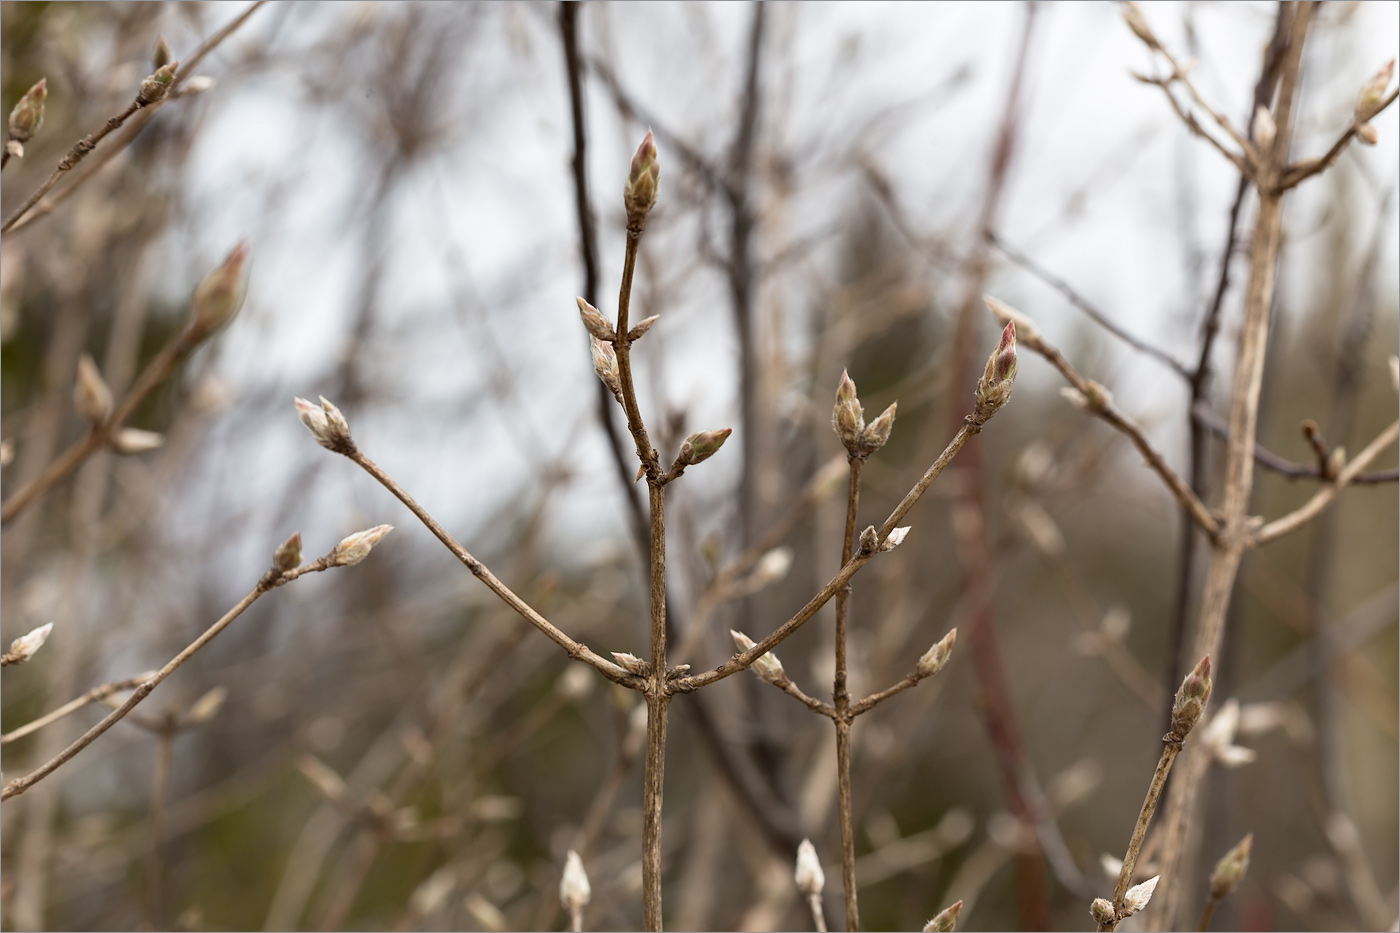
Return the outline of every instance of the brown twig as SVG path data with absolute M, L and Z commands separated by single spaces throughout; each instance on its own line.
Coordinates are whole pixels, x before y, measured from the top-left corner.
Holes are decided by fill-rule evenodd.
M 1363 125 L 1361 121 L 1353 120 L 1349 127 L 1323 156 L 1304 160 L 1288 167 L 1279 183 L 1280 190 L 1287 190 L 1295 187 L 1305 180 L 1326 170 L 1334 164 Z M 1400 93 L 1400 89 L 1394 89 L 1386 96 L 1376 112 L 1377 115 L 1394 103 Z
M 41 717 L 0 736 L 0 745 L 8 744 L 35 732 L 94 702 L 99 702 L 116 693 L 135 688 L 153 676 L 156 672 L 152 671 L 132 677 L 100 685 L 49 713 Z
M 859 931 L 858 894 L 856 884 L 852 789 L 851 785 L 850 734 L 852 720 L 847 682 L 847 621 L 850 586 L 848 582 L 835 595 L 835 669 L 833 689 L 837 754 L 839 819 L 842 851 L 843 885 L 847 931 Z M 863 458 L 853 455 L 850 461 L 847 512 L 842 542 L 842 567 L 850 561 L 855 541 L 857 511 Z
M 1326 479 L 1325 469 L 1317 463 L 1305 464 L 1287 459 L 1256 442 L 1254 452 L 1255 463 L 1288 478 Z M 1192 408 L 1192 417 L 1194 421 L 1217 436 L 1228 441 L 1230 437 L 1229 426 L 1202 401 Z M 1400 469 L 1387 469 L 1358 473 L 1349 481 L 1355 485 L 1378 485 L 1400 481 Z

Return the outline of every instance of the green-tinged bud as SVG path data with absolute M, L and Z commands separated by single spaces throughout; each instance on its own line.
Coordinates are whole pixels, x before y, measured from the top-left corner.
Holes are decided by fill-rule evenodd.
M 655 203 L 659 184 L 659 164 L 657 147 L 650 129 L 633 157 L 624 191 L 624 203 L 627 214 L 629 227 L 640 227 Z
M 1364 145 L 1373 146 L 1377 144 L 1379 139 L 1378 131 L 1374 124 L 1367 122 L 1357 125 L 1355 133 L 1356 139 Z
M 273 560 L 273 568 L 280 573 L 285 573 L 299 566 L 302 559 L 302 544 L 300 532 L 293 534 L 275 549 Z
M 612 656 L 619 665 L 632 674 L 640 676 L 649 676 L 651 672 L 651 664 L 632 654 L 624 652 L 612 652 Z
M 1210 879 L 1210 896 L 1215 899 L 1226 897 L 1235 891 L 1242 882 L 1248 870 L 1252 848 L 1252 833 L 1247 835 L 1217 862 Z
M 641 338 L 655 323 L 659 319 L 659 315 L 653 315 L 644 319 L 628 331 L 628 337 L 629 341 L 635 341 Z
M 1160 43 L 1149 26 L 1145 17 L 1136 3 L 1128 2 L 1122 5 L 1122 14 L 1126 23 L 1138 38 L 1146 44 L 1150 49 L 1157 50 L 1161 48 Z
M 1396 60 L 1392 59 L 1374 75 L 1363 88 L 1358 98 L 1354 113 L 1356 122 L 1364 124 L 1381 111 L 1385 95 L 1395 71 Z
M 192 330 L 197 340 L 203 340 L 228 324 L 242 307 L 247 289 L 247 271 L 250 254 L 249 243 L 245 240 L 237 245 L 220 265 L 208 274 L 197 287 L 192 298 Z
M 1200 719 L 1208 702 L 1213 685 L 1210 668 L 1210 658 L 1207 654 L 1186 677 L 1176 695 L 1172 711 L 1172 732 L 1183 738 L 1187 735 Z
M 955 928 L 957 920 L 964 902 L 960 900 L 944 909 L 927 922 L 923 929 L 924 933 L 951 933 Z
M 113 402 L 111 393 L 91 356 L 85 353 L 79 359 L 77 369 L 77 377 L 74 390 L 74 406 L 79 415 L 91 424 L 96 425 L 105 421 L 112 410 Z
M 599 340 L 607 342 L 614 339 L 614 328 L 602 313 L 580 296 L 576 301 L 584 324 L 591 336 Z
M 707 459 L 719 450 L 732 432 L 732 428 L 700 432 L 687 437 L 682 444 L 677 458 L 678 462 L 687 465 L 694 465 Z
M 868 554 L 876 552 L 879 546 L 879 534 L 873 526 L 868 526 L 861 533 L 859 537 L 859 544 L 861 552 Z
M 295 398 L 294 402 L 300 419 L 320 445 L 334 451 L 343 452 L 352 439 L 347 421 L 337 407 L 322 396 L 320 406 L 299 397 Z
M 8 133 L 9 139 L 21 143 L 28 141 L 39 128 L 43 120 L 47 94 L 46 79 L 41 79 L 29 89 L 26 93 L 14 106 L 9 116 Z
M 782 664 L 771 651 L 762 655 L 751 664 L 750 669 L 762 679 L 776 686 L 783 687 L 787 685 L 788 681 Z M 736 645 L 741 652 L 746 652 L 756 647 L 756 643 L 746 635 L 731 629 L 730 633 Z
M 885 445 L 890 436 L 895 418 L 897 407 L 897 401 L 882 412 L 878 418 L 865 427 L 861 435 L 859 446 L 860 451 L 863 456 L 867 456 L 877 451 Z
M 1091 904 L 1091 916 L 1097 924 L 1104 925 L 1111 924 L 1115 921 L 1113 905 L 1108 899 L 1102 898 L 1095 898 Z
M 591 886 L 579 854 L 571 848 L 567 854 L 559 890 L 561 906 L 572 913 L 578 913 L 586 906 L 591 897 Z
M 365 559 L 376 544 L 394 529 L 394 525 L 382 524 L 369 529 L 350 535 L 337 544 L 330 557 L 332 566 L 348 566 L 356 564 Z
M 1268 108 L 1263 105 L 1258 105 L 1252 123 L 1252 136 L 1259 149 L 1263 152 L 1271 151 L 1277 132 L 1276 123 Z
M 1160 874 L 1128 889 L 1124 897 L 1123 911 L 1120 919 L 1124 919 L 1137 913 L 1147 906 L 1160 879 Z
M 832 425 L 843 445 L 852 456 L 858 456 L 865 427 L 862 408 L 857 396 L 856 385 L 844 369 L 839 383 L 832 415 Z
M 228 692 L 226 687 L 219 685 L 206 692 L 198 699 L 183 718 L 182 725 L 189 727 L 194 727 L 206 723 L 215 717 L 221 709 L 227 698 Z
M 11 642 L 9 651 L 6 656 L 6 664 L 17 664 L 27 662 L 43 646 L 53 629 L 54 624 L 50 622 L 33 630 Z
M 893 529 L 883 542 L 879 544 L 879 552 L 885 552 L 890 551 L 899 546 L 908 535 L 912 526 L 901 526 Z
M 1016 323 L 1010 320 L 1003 330 L 997 346 L 989 357 L 976 391 L 976 417 L 982 421 L 989 419 L 1009 401 L 1018 366 L 1016 350 Z
M 916 668 L 919 678 L 926 678 L 935 674 L 943 668 L 950 658 L 957 636 L 957 629 L 953 628 L 941 639 L 933 645 L 918 660 Z
M 147 452 L 160 448 L 163 444 L 165 439 L 163 435 L 157 432 L 133 428 L 121 428 L 108 438 L 108 447 L 116 453 L 124 455 L 133 455 Z
M 149 106 L 162 100 L 167 96 L 175 79 L 176 72 L 179 65 L 179 61 L 171 61 L 158 68 L 142 82 L 137 97 L 137 102 L 141 107 Z
M 825 876 L 814 846 L 809 839 L 804 838 L 798 847 L 794 878 L 798 890 L 808 898 L 819 897 L 824 889 Z
M 590 341 L 592 361 L 596 373 L 617 399 L 621 401 L 620 369 L 612 343 L 591 336 Z
M 152 60 L 152 67 L 157 70 L 170 63 L 173 59 L 173 55 L 169 45 L 163 35 L 158 35 L 157 41 L 153 51 Z

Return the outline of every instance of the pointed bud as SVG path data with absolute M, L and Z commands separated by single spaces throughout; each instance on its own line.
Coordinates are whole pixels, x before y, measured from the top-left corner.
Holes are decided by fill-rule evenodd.
M 919 678 L 925 678 L 931 676 L 943 668 L 950 658 L 957 636 L 957 629 L 953 628 L 941 639 L 933 645 L 919 658 L 916 668 Z
M 794 877 L 796 885 L 800 892 L 809 898 L 820 896 L 824 888 L 825 879 L 823 870 L 814 847 L 809 839 L 804 838 L 798 847 Z
M 163 65 L 158 68 L 142 82 L 137 97 L 137 103 L 143 107 L 159 102 L 167 96 L 174 81 L 179 62 L 174 60 Z
M 1138 38 L 1146 44 L 1150 49 L 1157 50 L 1161 48 L 1160 43 L 1150 28 L 1145 17 L 1135 2 L 1127 2 L 1122 7 L 1122 14 L 1126 23 Z
M 859 447 L 861 454 L 867 456 L 881 449 L 889 439 L 895 418 L 897 406 L 897 401 L 883 411 L 877 419 L 866 426 L 861 436 Z
M 1100 925 L 1109 925 L 1113 924 L 1115 919 L 1113 906 L 1111 902 L 1104 898 L 1095 898 L 1091 904 L 1091 915 L 1095 922 Z
M 651 315 L 640 322 L 628 331 L 628 337 L 629 341 L 635 341 L 641 338 L 655 323 L 659 319 L 659 315 Z
M 862 408 L 857 396 L 856 386 L 847 371 L 843 370 L 832 414 L 832 425 L 840 440 L 852 456 L 859 455 L 861 441 L 865 428 Z
M 688 465 L 697 464 L 712 456 L 720 449 L 732 432 L 732 428 L 727 428 L 716 431 L 705 431 L 688 436 L 683 443 L 676 461 Z
M 590 344 L 593 364 L 595 372 L 612 393 L 621 401 L 620 369 L 612 343 L 590 336 Z
M 350 535 L 337 544 L 330 556 L 330 565 L 335 566 L 348 566 L 356 564 L 365 559 L 376 544 L 394 529 L 394 525 L 382 524 L 367 530 Z
M 624 652 L 612 652 L 613 657 L 619 665 L 629 672 L 639 676 L 649 676 L 651 672 L 651 665 L 635 655 Z
M 861 533 L 859 539 L 860 552 L 868 554 L 876 552 L 879 546 L 879 534 L 873 526 L 868 526 Z
M 250 252 L 248 241 L 244 240 L 233 249 L 221 265 L 209 273 L 197 287 L 192 298 L 192 328 L 197 340 L 203 340 L 226 325 L 239 311 L 245 298 L 247 286 L 247 269 Z
M 299 418 L 322 446 L 334 451 L 343 452 L 351 442 L 350 430 L 345 418 L 338 408 L 322 396 L 320 406 L 299 397 L 294 399 Z
M 565 867 L 562 875 L 559 889 L 561 905 L 571 913 L 581 911 L 591 898 L 591 886 L 580 857 L 575 850 L 570 849 L 567 854 Z
M 1016 350 L 1016 323 L 1010 320 L 1003 330 L 997 346 L 989 357 L 976 391 L 976 416 L 983 421 L 990 418 L 1009 400 L 1018 366 Z
M 1272 148 L 1277 133 L 1276 124 L 1272 115 L 1267 107 L 1263 105 L 1259 105 L 1256 110 L 1252 125 L 1252 135 L 1254 140 L 1261 152 L 1269 152 Z
M 614 337 L 614 328 L 603 314 L 581 297 L 577 297 L 576 301 L 584 324 L 591 336 L 602 341 L 611 341 Z
M 964 902 L 960 900 L 941 911 L 924 925 L 924 933 L 951 933 L 955 928 L 957 920 Z
M 1364 145 L 1373 146 L 1377 144 L 1379 139 L 1379 134 L 1374 124 L 1367 122 L 1356 125 L 1355 135 L 1356 139 Z
M 226 687 L 220 685 L 213 688 L 200 697 L 190 709 L 183 719 L 183 725 L 190 727 L 199 726 L 209 721 L 217 715 L 227 698 L 228 692 Z
M 74 406 L 79 415 L 91 424 L 96 425 L 106 420 L 112 409 L 113 402 L 111 393 L 91 356 L 85 353 L 79 359 L 77 369 L 77 378 L 74 391 Z
M 9 139 L 19 143 L 27 142 L 39 128 L 43 121 L 47 94 L 46 79 L 41 79 L 29 89 L 23 97 L 16 103 L 9 116 L 8 131 Z
M 780 687 L 784 687 L 789 682 L 781 663 L 771 651 L 760 656 L 750 665 L 750 669 L 763 680 Z M 732 629 L 730 633 L 736 645 L 741 652 L 746 652 L 756 647 L 756 643 L 746 635 Z
M 1200 719 L 1207 703 L 1213 686 L 1210 667 L 1210 658 L 1207 654 L 1186 677 L 1176 695 L 1172 711 L 1172 732 L 1183 738 L 1187 735 Z
M 1395 70 L 1396 60 L 1392 59 L 1374 75 L 1362 89 L 1355 108 L 1354 116 L 1357 123 L 1365 123 L 1380 112 L 1384 102 L 1384 98 Z
M 159 34 L 157 40 L 152 57 L 152 67 L 157 70 L 170 63 L 173 59 L 173 54 L 164 36 Z
M 754 583 L 759 586 L 765 586 L 777 582 L 785 577 L 793 562 L 793 552 L 791 548 L 785 546 L 772 549 L 765 553 L 759 561 L 752 576 Z
M 157 432 L 133 428 L 122 428 L 109 438 L 108 447 L 116 453 L 124 455 L 133 455 L 147 452 L 160 448 L 163 444 L 165 439 L 163 435 Z
M 50 622 L 33 630 L 11 642 L 9 653 L 5 656 L 6 664 L 17 664 L 27 662 L 43 646 L 53 629 L 54 624 Z
M 1248 870 L 1252 848 L 1252 834 L 1248 834 L 1234 847 L 1221 858 L 1214 868 L 1210 880 L 1210 896 L 1218 900 L 1234 892 L 1242 882 Z
M 658 152 L 650 129 L 633 157 L 624 191 L 624 200 L 629 226 L 640 226 L 655 203 L 659 184 L 659 169 Z
M 911 530 L 911 526 L 902 526 L 894 528 L 883 542 L 879 544 L 879 552 L 886 552 L 892 550 L 901 544 Z
M 1145 908 L 1150 901 L 1160 878 L 1160 874 L 1128 889 L 1124 898 L 1122 918 L 1129 917 Z
M 273 556 L 273 568 L 280 573 L 285 573 L 299 566 L 302 559 L 302 543 L 300 533 L 293 534 L 280 545 L 276 549 Z

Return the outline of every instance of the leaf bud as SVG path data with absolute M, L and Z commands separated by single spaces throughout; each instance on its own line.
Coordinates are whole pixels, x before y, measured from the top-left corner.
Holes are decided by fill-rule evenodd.
M 1120 919 L 1129 917 L 1145 908 L 1148 904 L 1160 878 L 1160 874 L 1128 889 L 1124 897 L 1123 911 Z
M 887 552 L 892 550 L 901 544 L 911 530 L 911 526 L 902 526 L 894 528 L 883 542 L 879 546 L 879 552 Z
M 173 55 L 169 45 L 163 35 L 158 35 L 157 41 L 153 51 L 152 60 L 152 67 L 157 70 L 173 61 Z
M 10 140 L 20 143 L 27 142 L 39 128 L 43 121 L 47 94 L 46 79 L 41 79 L 29 89 L 13 108 L 9 116 L 8 135 Z
M 851 456 L 858 456 L 865 426 L 862 408 L 857 396 L 856 386 L 844 369 L 836 395 L 836 400 L 832 415 L 832 427 Z
M 338 543 L 331 553 L 329 563 L 333 566 L 348 566 L 356 564 L 365 559 L 376 544 L 394 529 L 394 525 L 382 524 L 348 536 Z
M 1172 732 L 1183 739 L 1200 719 L 1208 702 L 1213 685 L 1210 667 L 1210 658 L 1207 654 L 1185 678 L 1176 695 L 1172 710 Z
M 719 450 L 732 432 L 732 428 L 700 432 L 688 436 L 682 444 L 676 461 L 688 465 L 692 465 L 706 460 Z
M 894 402 L 862 431 L 859 447 L 861 454 L 867 456 L 881 449 L 889 439 L 894 421 L 898 402 Z
M 137 104 L 142 107 L 149 106 L 162 100 L 168 95 L 175 78 L 176 71 L 179 65 L 179 61 L 172 61 L 160 66 L 153 73 L 143 80 L 137 95 Z
M 300 532 L 293 534 L 280 545 L 276 549 L 273 556 L 273 568 L 280 573 L 286 573 L 300 565 L 302 558 L 302 544 Z
M 794 879 L 799 891 L 809 898 L 820 896 L 824 888 L 825 880 L 824 872 L 814 846 L 809 839 L 804 838 L 800 844 L 797 851 Z
M 336 406 L 321 396 L 319 406 L 300 397 L 294 399 L 299 418 L 312 434 L 320 445 L 336 452 L 343 452 L 351 442 L 350 430 L 344 416 Z
M 583 323 L 591 336 L 599 340 L 607 342 L 614 340 L 614 329 L 605 316 L 583 298 L 579 296 L 576 300 Z
M 144 453 L 160 448 L 163 444 L 165 439 L 163 435 L 157 432 L 134 428 L 124 427 L 115 432 L 108 440 L 108 447 L 118 454 L 129 455 Z
M 941 911 L 926 923 L 923 929 L 925 933 L 951 933 L 955 928 L 957 920 L 963 905 L 963 901 L 959 900 Z
M 1377 144 L 1379 140 L 1379 135 L 1375 125 L 1369 122 L 1361 123 L 1356 126 L 1355 134 L 1357 141 L 1365 145 L 1372 146 Z
M 621 401 L 620 369 L 612 343 L 590 336 L 590 343 L 592 359 L 595 372 L 616 398 Z
M 1108 899 L 1102 898 L 1095 898 L 1091 904 L 1091 915 L 1097 924 L 1102 925 L 1109 925 L 1113 923 L 1115 919 L 1113 905 Z
M 77 378 L 74 390 L 74 406 L 80 416 L 94 426 L 103 423 L 111 412 L 113 404 L 111 393 L 91 356 L 85 353 L 79 358 L 77 369 Z
M 1210 877 L 1210 896 L 1218 900 L 1234 892 L 1242 882 L 1248 870 L 1252 848 L 1252 833 L 1247 835 L 1218 861 Z
M 53 629 L 55 623 L 51 622 L 32 630 L 26 634 L 12 641 L 9 652 L 5 657 L 6 664 L 17 664 L 27 662 L 43 646 Z
M 656 200 L 659 183 L 659 168 L 658 153 L 652 132 L 649 131 L 633 157 L 624 191 L 624 203 L 627 214 L 629 228 L 640 228 Z
M 612 652 L 612 656 L 619 665 L 632 674 L 645 677 L 651 674 L 651 664 L 632 654 L 624 652 Z
M 628 341 L 635 341 L 641 338 L 655 323 L 659 319 L 659 315 L 651 315 L 640 322 L 628 331 Z
M 1018 367 L 1016 348 L 1016 325 L 1014 321 L 1008 321 L 993 352 L 989 357 L 976 390 L 976 417 L 984 422 L 1004 406 L 1010 397 Z
M 776 686 L 783 687 L 789 682 L 781 663 L 771 651 L 760 656 L 750 665 L 750 669 L 762 679 Z M 746 635 L 731 629 L 730 633 L 736 645 L 741 652 L 746 652 L 756 647 L 756 643 Z
M 581 911 L 591 898 L 591 886 L 579 854 L 571 848 L 567 853 L 565 866 L 561 878 L 559 892 L 561 905 L 573 914 Z
M 244 240 L 233 249 L 222 264 L 209 273 L 196 288 L 192 300 L 192 330 L 196 340 L 204 340 L 232 320 L 243 305 L 247 288 L 247 269 L 250 252 L 248 241 Z
M 953 628 L 944 637 L 934 644 L 919 658 L 916 668 L 918 676 L 922 679 L 933 675 L 943 668 L 950 658 L 957 636 L 957 629 Z

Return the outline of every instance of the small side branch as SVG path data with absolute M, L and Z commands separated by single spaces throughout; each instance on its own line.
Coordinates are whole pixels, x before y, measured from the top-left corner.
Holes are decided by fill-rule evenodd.
M 1291 189 L 1311 177 L 1325 171 L 1333 165 L 1361 129 L 1363 122 L 1354 119 L 1349 127 L 1323 156 L 1305 160 L 1288 167 L 1278 185 L 1281 191 Z M 1386 96 L 1377 113 L 1383 111 L 1396 101 L 1400 89 L 1394 89 Z
M 0 745 L 4 745 L 25 737 L 53 723 L 90 704 L 104 700 L 116 693 L 137 688 L 157 673 L 152 671 L 136 676 L 100 685 L 49 713 L 39 718 L 0 736 Z

